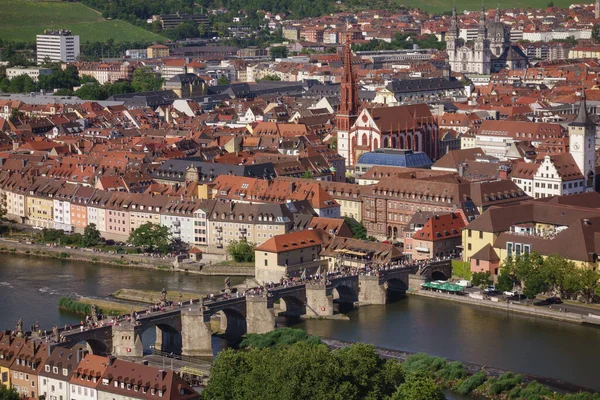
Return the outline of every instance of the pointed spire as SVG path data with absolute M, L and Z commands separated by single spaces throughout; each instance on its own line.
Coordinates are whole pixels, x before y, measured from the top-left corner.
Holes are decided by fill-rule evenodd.
M 483 4 L 483 0 L 482 0 L 482 4 L 480 14 L 480 18 L 478 30 L 478 37 L 479 39 L 483 39 L 487 38 L 486 18 L 484 5 Z
M 569 124 L 569 126 L 582 126 L 584 127 L 593 126 L 597 125 L 592 121 L 587 111 L 587 108 L 585 94 L 585 74 L 582 74 L 582 81 L 581 94 L 580 105 L 579 109 L 578 114 L 574 121 Z
M 495 22 L 501 22 L 500 19 L 500 12 L 499 3 L 498 3 L 495 15 Z
M 454 2 L 452 12 L 452 17 L 450 23 L 450 27 L 448 33 L 448 35 L 452 37 L 453 38 L 458 38 L 459 34 L 458 23 L 458 19 L 456 9 L 456 4 L 454 0 Z

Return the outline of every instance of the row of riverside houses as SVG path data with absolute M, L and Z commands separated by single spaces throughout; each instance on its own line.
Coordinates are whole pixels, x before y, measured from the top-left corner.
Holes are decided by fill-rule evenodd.
M 0 179 L 0 198 L 8 219 L 40 229 L 46 228 L 59 229 L 68 232 L 81 232 L 90 224 L 95 224 L 103 238 L 126 241 L 133 230 L 148 222 L 169 227 L 173 237 L 191 246 L 202 247 L 209 252 L 223 252 L 226 244 L 234 240 L 246 239 L 259 245 L 276 235 L 309 228 L 311 223 L 317 224 L 315 217 L 339 218 L 339 205 L 316 183 L 304 182 L 302 190 L 296 189 L 293 196 L 283 197 L 281 201 L 275 203 L 266 198 L 257 198 L 250 202 L 233 202 L 223 198 L 203 199 L 158 195 L 151 193 L 135 193 L 108 191 L 80 185 L 61 182 L 45 177 L 23 177 L 16 173 Z M 226 189 L 219 187 L 218 194 L 225 193 Z M 237 177 L 228 178 L 245 179 Z
M 0 364 L 1 384 L 13 388 L 24 398 L 52 400 L 90 400 L 139 399 L 148 400 L 152 399 L 191 400 L 199 398 L 199 394 L 182 378 L 172 370 L 163 370 L 150 366 L 109 357 L 88 354 L 82 349 L 70 349 L 58 347 L 50 352 L 49 347 L 37 340 L 9 332 L 0 333 Z

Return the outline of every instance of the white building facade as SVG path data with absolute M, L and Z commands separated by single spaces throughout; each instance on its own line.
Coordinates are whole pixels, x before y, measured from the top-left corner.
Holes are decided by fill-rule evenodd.
M 80 40 L 79 36 L 75 36 L 68 30 L 46 30 L 43 35 L 36 35 L 36 45 L 37 63 L 41 64 L 48 60 L 52 62 L 76 62 L 80 54 Z

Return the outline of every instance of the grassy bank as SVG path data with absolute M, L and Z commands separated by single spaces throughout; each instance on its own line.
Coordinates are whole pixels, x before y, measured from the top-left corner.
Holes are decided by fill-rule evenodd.
M 100 13 L 82 4 L 74 2 L 46 2 L 30 0 L 0 0 L 0 37 L 5 40 L 26 41 L 34 41 L 37 34 L 42 34 L 45 29 L 69 29 L 76 35 L 80 35 L 81 42 L 103 42 L 109 39 L 119 42 L 124 40 L 129 41 L 164 41 L 166 38 L 121 20 L 105 20 Z
M 97 312 L 101 314 L 113 316 L 130 313 L 132 308 L 137 312 L 146 308 L 144 307 L 136 305 L 132 306 L 126 304 L 105 300 L 82 297 L 77 300 L 72 299 L 69 297 L 61 297 L 59 300 L 59 308 L 79 315 L 90 315 L 91 311 L 91 305 L 94 304 L 97 306 Z
M 112 296 L 118 299 L 153 304 L 157 303 L 161 297 L 161 291 L 151 291 L 131 289 L 121 289 L 112 294 Z M 180 301 L 184 302 L 193 299 L 197 299 L 201 296 L 199 293 L 185 292 L 175 292 L 168 292 L 167 297 L 168 300 L 177 302 Z

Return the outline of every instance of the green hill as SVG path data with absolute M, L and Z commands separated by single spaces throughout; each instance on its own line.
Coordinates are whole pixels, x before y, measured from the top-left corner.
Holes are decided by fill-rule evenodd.
M 73 34 L 80 35 L 81 43 L 90 42 L 103 42 L 111 38 L 116 42 L 127 41 L 164 41 L 165 38 L 124 21 L 118 20 L 107 20 L 102 18 L 101 14 L 79 3 L 53 1 L 47 2 L 32 0 L 0 0 L 0 38 L 5 40 L 26 41 L 35 41 L 36 34 L 41 34 L 45 29 L 52 28 L 56 29 L 60 28 L 72 30 Z

